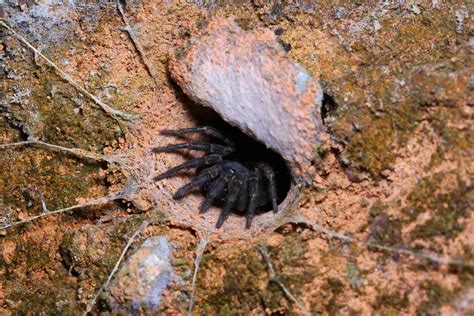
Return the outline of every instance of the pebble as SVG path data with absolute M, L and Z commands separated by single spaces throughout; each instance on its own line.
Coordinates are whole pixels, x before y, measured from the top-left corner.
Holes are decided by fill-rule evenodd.
M 109 291 L 108 301 L 111 308 L 114 313 L 120 313 L 135 314 L 144 311 L 154 311 L 160 306 L 161 300 L 161 296 L 173 278 L 174 272 L 170 260 L 172 246 L 164 235 L 147 239 L 138 251 L 129 258 L 118 273 Z

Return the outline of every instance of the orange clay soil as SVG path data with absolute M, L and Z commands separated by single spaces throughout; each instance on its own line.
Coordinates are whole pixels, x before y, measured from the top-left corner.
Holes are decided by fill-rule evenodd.
M 172 264 L 182 281 L 174 282 L 164 291 L 161 312 L 165 314 L 185 314 L 188 308 L 193 265 L 197 245 L 201 237 L 209 233 L 210 242 L 206 248 L 197 279 L 193 314 L 328 314 L 426 314 L 440 311 L 447 313 L 472 311 L 472 269 L 474 241 L 473 194 L 472 183 L 474 168 L 472 106 L 469 102 L 469 77 L 465 68 L 468 55 L 464 50 L 467 31 L 456 33 L 456 12 L 463 7 L 440 4 L 436 7 L 405 4 L 390 11 L 383 6 L 355 5 L 337 7 L 311 4 L 270 6 L 263 2 L 205 7 L 177 2 L 150 1 L 136 6 L 129 4 L 126 14 L 156 78 L 156 86 L 130 39 L 121 29 L 123 22 L 113 7 L 100 19 L 96 28 L 78 27 L 74 33 L 74 49 L 66 44 L 47 49 L 52 60 L 69 59 L 61 68 L 94 93 L 102 93 L 105 85 L 116 87 L 107 103 L 139 115 L 128 127 L 126 137 L 89 143 L 88 150 L 103 148 L 106 155 L 124 155 L 132 173 L 113 168 L 76 171 L 75 183 L 81 181 L 88 184 L 73 194 L 77 202 L 116 191 L 133 182 L 140 188 L 122 205 L 88 208 L 72 215 L 50 216 L 31 224 L 3 232 L 0 292 L 0 310 L 4 315 L 17 312 L 74 313 L 84 309 L 112 269 L 126 241 L 145 218 L 153 221 L 129 251 L 134 253 L 148 236 L 166 235 L 174 246 Z M 152 176 L 189 159 L 190 155 L 151 153 L 151 148 L 174 142 L 158 134 L 160 130 L 195 126 L 201 123 L 193 113 L 193 105 L 170 79 L 167 61 L 213 15 L 233 16 L 244 30 L 257 27 L 282 28 L 281 42 L 291 44 L 289 57 L 302 65 L 315 77 L 320 77 L 324 90 L 339 106 L 328 114 L 326 122 L 333 139 L 323 146 L 312 186 L 292 191 L 294 195 L 284 212 L 276 216 L 270 212 L 256 218 L 251 230 L 244 230 L 244 218 L 231 216 L 220 231 L 214 228 L 220 209 L 214 208 L 202 216 L 197 212 L 203 197 L 198 192 L 176 202 L 171 195 L 191 178 L 185 175 L 154 182 Z M 29 161 L 26 156 L 41 162 L 53 156 L 51 176 L 38 175 L 37 185 L 51 204 L 49 193 L 56 189 L 49 187 L 62 155 L 36 148 L 17 153 L 9 149 L 0 159 L 10 179 L 16 190 L 26 181 L 21 171 L 27 163 L 17 166 L 14 161 Z M 266 245 L 278 279 L 302 306 L 287 296 L 276 283 L 270 281 L 269 269 L 256 247 Z M 26 212 L 19 193 L 7 201 L 17 201 L 11 207 L 19 219 L 40 211 L 39 206 Z M 16 141 L 20 137 L 2 121 L 0 139 L 4 142 Z M 60 173 L 69 174 L 80 161 L 67 156 L 68 165 Z M 52 209 L 75 204 L 60 197 L 48 208 Z M 345 241 L 323 229 L 343 234 L 358 242 Z M 437 264 L 439 258 L 459 259 L 456 264 Z M 83 111 L 86 116 L 103 115 L 87 106 Z M 18 49 L 22 46 L 9 36 L 8 47 Z M 430 85 L 433 76 L 439 76 L 437 88 Z M 24 62 L 16 59 L 7 66 L 21 66 Z M 7 184 L 2 184 L 3 193 L 13 191 Z M 413 253 L 422 253 L 435 259 L 421 258 Z M 97 304 L 95 312 L 104 311 L 103 304 Z M 68 142 L 61 139 L 62 146 L 73 147 Z M 403 253 L 395 249 L 409 249 L 411 254 Z M 389 247 L 383 251 L 374 244 Z M 451 95 L 450 90 L 465 92 Z M 56 136 L 44 139 L 53 142 Z

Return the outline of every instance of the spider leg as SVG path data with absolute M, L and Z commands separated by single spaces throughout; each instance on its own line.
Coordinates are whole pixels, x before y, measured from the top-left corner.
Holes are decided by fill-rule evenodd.
M 231 178 L 228 185 L 228 195 L 224 205 L 222 211 L 216 224 L 216 228 L 218 228 L 219 229 L 227 218 L 237 198 L 242 186 L 243 182 L 243 177 L 241 176 L 236 176 L 232 178 Z
M 209 186 L 205 201 L 202 204 L 200 208 L 200 213 L 205 213 L 212 204 L 216 197 L 220 195 L 224 191 L 225 187 L 229 182 L 229 179 L 233 176 L 238 176 L 242 175 L 246 176 L 248 172 L 247 169 L 242 166 L 238 163 L 230 161 L 221 163 L 222 168 L 220 173 L 220 177 L 213 181 Z M 243 183 L 246 184 L 246 182 Z
M 212 204 L 216 197 L 218 196 L 224 191 L 225 187 L 229 180 L 230 173 L 228 173 L 218 178 L 211 183 L 205 199 L 200 208 L 200 214 L 205 213 Z
M 248 198 L 248 180 L 249 170 L 243 165 L 237 162 L 228 162 L 228 167 L 232 169 L 236 177 L 240 177 L 241 179 L 242 185 L 234 207 L 234 209 L 240 212 L 244 210 L 247 204 Z
M 175 151 L 181 149 L 188 149 L 192 150 L 201 151 L 223 155 L 227 155 L 233 152 L 233 148 L 217 144 L 202 143 L 192 142 L 187 143 L 183 143 L 153 148 L 152 151 L 156 153 L 159 152 L 163 152 L 168 151 L 166 152 Z
M 240 212 L 244 210 L 247 204 L 249 195 L 248 194 L 248 177 L 247 175 L 243 181 L 241 189 L 237 200 L 234 208 Z
M 218 164 L 202 171 L 190 182 L 178 189 L 178 191 L 174 194 L 173 198 L 178 199 L 189 193 L 193 189 L 202 185 L 206 182 L 218 176 L 222 170 L 223 164 Z
M 267 164 L 263 162 L 261 162 L 256 166 L 261 170 L 262 170 L 268 183 L 268 191 L 269 197 L 271 201 L 274 213 L 278 213 L 278 207 L 276 189 L 276 184 L 275 182 L 273 169 Z
M 222 141 L 230 147 L 235 149 L 235 146 L 234 142 L 230 139 L 221 134 L 218 130 L 212 127 L 208 126 L 201 126 L 203 127 L 186 128 L 175 130 L 162 130 L 159 134 L 165 135 L 182 136 L 187 134 L 196 133 L 201 133 L 215 138 Z
M 182 164 L 172 168 L 153 178 L 156 182 L 157 181 L 173 175 L 184 169 L 188 169 L 200 167 L 208 165 L 212 165 L 217 163 L 222 162 L 222 155 L 214 154 L 213 154 L 200 158 L 196 158 L 188 161 Z
M 247 210 L 246 223 L 246 228 L 249 229 L 251 225 L 257 204 L 257 199 L 260 188 L 259 188 L 261 180 L 261 174 L 259 169 L 255 167 L 255 170 L 250 174 L 248 182 L 248 187 L 249 201 Z

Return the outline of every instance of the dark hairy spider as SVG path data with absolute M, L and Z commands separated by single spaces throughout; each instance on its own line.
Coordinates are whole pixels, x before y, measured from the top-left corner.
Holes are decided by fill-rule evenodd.
M 196 168 L 196 175 L 190 182 L 178 189 L 172 198 L 180 199 L 195 189 L 200 188 L 205 191 L 206 197 L 200 207 L 200 213 L 205 213 L 215 201 L 221 201 L 223 205 L 216 227 L 220 229 L 232 210 L 246 214 L 246 228 L 250 228 L 256 209 L 260 206 L 270 203 L 274 213 L 278 213 L 277 193 L 274 170 L 271 166 L 264 162 L 260 162 L 251 165 L 231 160 L 224 160 L 236 150 L 234 141 L 222 135 L 216 128 L 206 126 L 173 130 L 162 130 L 160 134 L 180 137 L 197 133 L 209 136 L 219 141 L 222 144 L 199 142 L 188 142 L 153 148 L 153 152 L 171 152 L 186 149 L 206 152 L 205 156 L 192 159 L 168 170 L 155 177 L 154 180 L 158 181 L 176 174 L 183 170 Z

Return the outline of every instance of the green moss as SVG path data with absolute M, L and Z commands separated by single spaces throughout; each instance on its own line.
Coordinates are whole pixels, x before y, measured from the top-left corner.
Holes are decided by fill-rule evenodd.
M 179 266 L 185 265 L 187 266 L 191 266 L 191 264 L 187 258 L 176 258 L 174 261 L 174 265 Z
M 80 95 L 75 88 L 63 80 L 52 70 L 48 67 L 35 67 L 33 60 L 20 61 L 8 60 L 7 66 L 19 73 L 28 73 L 28 77 L 15 80 L 7 80 L 7 99 L 18 99 L 8 109 L 10 121 L 21 128 L 25 134 L 60 145 L 89 149 L 100 150 L 107 144 L 121 135 L 121 131 L 116 121 L 105 113 L 94 103 L 86 97 Z M 98 78 L 91 82 L 92 86 L 88 89 L 93 90 L 94 83 L 100 88 L 105 79 Z M 116 99 L 113 107 L 120 107 Z
M 351 164 L 368 172 L 376 180 L 383 176 L 383 171 L 391 167 L 400 148 L 405 145 L 420 120 L 426 117 L 426 106 L 441 104 L 460 104 L 469 93 L 468 78 L 465 74 L 465 65 L 469 63 L 469 53 L 462 49 L 453 49 L 453 24 L 454 10 L 423 10 L 421 15 L 402 19 L 397 13 L 387 15 L 380 21 L 384 27 L 372 36 L 362 32 L 360 38 L 354 38 L 354 35 L 339 29 L 342 36 L 353 40 L 351 60 L 338 56 L 338 63 L 317 64 L 321 69 L 325 92 L 331 95 L 340 106 L 334 115 L 337 119 L 330 124 L 330 133 L 348 146 L 343 155 Z M 418 68 L 429 66 L 443 63 L 443 67 L 432 68 L 434 75 L 417 76 Z M 317 58 L 325 58 L 325 53 L 316 51 Z M 354 59 L 361 60 L 360 66 L 353 63 Z M 323 6 L 322 11 L 331 9 Z M 374 46 L 373 38 L 378 44 Z
M 401 311 L 409 307 L 409 303 L 408 292 L 403 292 L 395 291 L 397 292 L 379 294 L 376 299 L 374 306 L 374 310 L 378 311 L 383 315 L 400 315 Z
M 29 117 L 25 119 L 28 120 L 39 129 L 37 133 L 42 135 L 46 139 L 56 144 L 66 145 L 70 147 L 77 147 L 87 149 L 92 148 L 96 150 L 101 149 L 108 143 L 121 136 L 121 131 L 116 121 L 101 110 L 93 103 L 89 100 L 85 98 L 80 101 L 82 105 L 76 105 L 77 91 L 69 85 L 61 81 L 56 74 L 46 71 L 36 71 L 35 75 L 41 84 L 35 91 L 31 98 L 31 102 L 38 104 L 39 109 L 38 116 L 39 122 L 32 121 Z M 60 90 L 50 97 L 53 89 Z M 80 111 L 80 107 L 85 109 Z
M 12 51 L 4 62 L 9 73 L 16 74 L 13 79 L 7 79 L 4 84 L 5 98 L 8 102 L 0 123 L 0 130 L 2 134 L 9 129 L 7 125 L 16 126 L 23 134 L 23 138 L 27 136 L 67 147 L 77 147 L 94 151 L 99 151 L 122 134 L 116 122 L 64 80 L 51 68 L 43 64 L 36 65 L 33 54 L 16 53 L 23 51 L 22 45 L 13 39 L 8 41 L 8 49 Z M 4 181 L 0 185 L 0 192 L 4 205 L 25 210 L 31 200 L 38 202 L 38 198 L 27 191 L 35 188 L 43 194 L 50 209 L 68 206 L 76 203 L 76 198 L 83 195 L 92 187 L 97 187 L 97 181 L 89 177 L 99 169 L 96 164 L 89 164 L 83 160 L 73 159 L 67 155 L 35 147 L 26 149 L 18 148 L 0 153 L 0 167 Z M 95 78 L 89 81 L 88 89 L 93 92 L 95 85 L 99 88 L 104 85 L 105 78 Z M 74 43 L 67 43 L 62 47 L 55 47 L 55 54 L 62 57 L 66 56 L 63 50 L 70 49 Z M 38 212 L 37 203 L 32 208 L 32 213 Z M 114 107 L 121 107 L 120 102 L 114 102 Z M 79 162 L 85 164 L 79 166 Z
M 80 276 L 83 281 L 84 295 L 93 295 L 96 284 L 101 284 L 106 276 L 111 270 L 123 248 L 124 237 L 113 239 L 96 240 L 93 245 L 88 239 L 92 234 L 96 237 L 98 228 L 86 225 L 82 231 L 70 230 L 65 234 L 59 248 L 63 262 L 56 260 L 56 247 L 42 242 L 38 242 L 33 239 L 25 241 L 18 241 L 15 250 L 12 262 L 7 265 L 2 261 L 8 274 L 8 282 L 0 281 L 6 285 L 5 290 L 7 298 L 15 303 L 15 313 L 20 314 L 27 314 L 32 311 L 55 315 L 73 315 L 85 307 L 77 301 L 77 290 L 80 285 L 76 277 L 69 275 L 70 270 Z M 136 229 L 136 225 L 131 223 L 128 233 Z M 121 227 L 116 230 L 123 232 L 122 227 L 127 224 L 121 223 Z M 22 275 L 17 275 L 15 271 L 21 271 Z M 70 269 L 65 269 L 63 263 Z M 107 226 L 100 229 L 107 229 Z M 94 287 L 89 286 L 94 283 Z
M 81 265 L 81 268 L 85 268 L 83 265 L 85 261 L 84 253 L 81 249 L 81 243 L 83 239 L 77 231 L 73 230 L 68 230 L 70 231 L 66 232 L 61 243 L 59 250 L 64 263 L 71 272 L 75 267 L 77 271 L 77 265 Z
M 8 263 L 2 259 L 2 267 L 7 273 L 0 278 L 0 282 L 5 285 L 3 288 L 6 298 L 10 301 L 14 302 L 15 306 L 14 313 L 18 315 L 24 315 L 29 314 L 33 311 L 38 313 L 60 315 L 70 315 L 75 313 L 77 304 L 76 300 L 77 294 L 76 290 L 77 284 L 74 278 L 70 277 L 67 272 L 55 258 L 55 248 L 45 244 L 43 240 L 38 241 L 36 238 L 19 239 L 13 236 L 6 237 L 16 243 L 15 251 L 12 257 L 12 261 Z
M 442 306 L 448 305 L 453 302 L 454 302 L 461 292 L 459 287 L 452 290 L 449 290 L 445 288 L 440 284 L 434 281 L 427 281 L 421 287 L 425 292 L 427 299 L 422 302 L 418 306 L 416 310 L 418 315 L 429 315 L 436 314 Z
M 384 170 L 389 169 L 397 155 L 397 149 L 405 144 L 418 124 L 422 117 L 422 110 L 417 102 L 406 95 L 402 96 L 396 92 L 399 88 L 395 82 L 408 80 L 410 74 L 388 73 L 381 70 L 379 66 L 372 65 L 358 72 L 349 73 L 344 78 L 330 83 L 340 85 L 332 96 L 337 102 L 341 102 L 346 105 L 340 108 L 333 114 L 337 119 L 330 126 L 330 131 L 337 139 L 344 141 L 347 145 L 344 157 L 354 165 L 368 172 L 375 179 L 380 179 Z M 347 94 L 350 90 L 351 98 L 348 105 L 343 96 L 339 98 L 337 93 Z M 329 94 L 333 87 L 329 86 Z M 371 104 L 365 107 L 361 104 Z M 397 102 L 392 101 L 397 98 Z M 368 94 L 371 96 L 369 101 Z
M 454 174 L 449 175 L 444 173 L 439 173 L 429 177 L 423 178 L 411 193 L 407 196 L 407 206 L 402 209 L 404 217 L 394 217 L 386 214 L 387 205 L 377 201 L 372 206 L 369 213 L 370 217 L 368 224 L 369 230 L 369 243 L 395 247 L 403 247 L 407 244 L 418 239 L 431 240 L 435 237 L 442 236 L 446 239 L 451 239 L 458 235 L 464 228 L 460 220 L 469 216 L 469 208 L 474 201 L 474 188 L 468 185 L 458 176 Z M 402 236 L 402 228 L 417 220 L 420 214 L 425 213 L 431 214 L 429 218 L 421 224 L 416 225 L 410 232 L 407 239 Z M 450 176 L 456 180 L 454 187 L 443 187 L 443 180 Z
M 325 295 L 325 302 L 323 305 L 326 312 L 330 315 L 336 315 L 344 306 L 343 302 L 340 302 L 341 295 L 344 291 L 345 287 L 344 283 L 340 280 L 336 278 L 327 278 L 325 283 L 322 287 L 322 291 Z M 312 312 L 323 312 L 316 309 L 312 308 Z
M 285 237 L 282 243 L 275 247 L 269 247 L 269 251 L 272 257 L 276 261 L 275 265 L 276 264 L 282 267 L 289 266 L 301 266 L 305 260 L 304 256 L 307 250 L 307 244 L 301 240 L 301 238 L 298 234 L 292 233 Z
M 18 128 L 14 128 L 12 124 L 7 121 L 6 117 L 2 116 L 0 116 L 0 130 L 2 133 L 2 143 L 13 142 L 20 140 L 21 140 L 21 132 Z M 0 92 L 0 98 L 4 96 Z
M 364 197 L 363 197 L 360 202 L 360 206 L 363 208 L 365 208 L 369 206 L 370 204 L 369 200 L 368 200 Z
M 346 269 L 346 276 L 348 281 L 352 288 L 357 289 L 361 287 L 363 283 L 363 279 L 362 274 L 358 266 L 354 263 L 348 263 Z
M 13 239 L 16 247 L 11 264 L 2 257 L 0 263 L 9 273 L 0 279 L 7 299 L 14 302 L 13 313 L 18 314 L 76 315 L 82 306 L 77 300 L 79 282 L 83 282 L 85 296 L 92 295 L 95 288 L 111 270 L 124 245 L 124 237 L 137 228 L 136 223 L 131 223 L 128 230 L 122 227 L 117 228 L 110 240 L 94 240 L 95 247 L 89 247 L 92 238 L 86 232 L 68 231 L 61 242 L 61 235 L 53 234 L 46 229 L 34 238 L 19 238 L 20 229 L 12 230 L 8 237 Z M 81 94 L 43 62 L 38 66 L 33 59 L 33 55 L 13 39 L 9 39 L 7 49 L 12 52 L 4 62 L 9 74 L 14 74 L 15 78 L 6 80 L 4 85 L 5 99 L 8 103 L 0 120 L 0 132 L 5 142 L 22 140 L 27 136 L 67 147 L 76 147 L 98 152 L 118 138 L 122 133 L 116 121 L 102 111 L 97 105 Z M 0 209 L 11 209 L 9 221 L 18 220 L 20 209 L 22 217 L 42 213 L 38 190 L 44 197 L 48 208 L 52 210 L 77 204 L 77 197 L 86 197 L 91 190 L 100 195 L 101 188 L 105 188 L 103 180 L 97 175 L 100 167 L 96 163 L 75 158 L 63 153 L 36 147 L 18 147 L 0 152 L 0 168 L 2 172 L 0 184 Z M 88 80 L 87 89 L 95 95 L 100 95 L 108 76 L 97 76 Z M 65 52 L 77 44 L 69 42 L 62 47 L 55 47 L 54 53 L 48 54 L 54 61 L 69 55 Z M 123 103 L 130 100 L 112 91 L 113 105 L 116 109 L 126 107 Z M 44 222 L 50 227 L 63 228 L 55 226 L 58 217 L 48 217 L 33 223 L 41 229 Z M 81 219 L 77 212 L 72 215 L 65 215 L 58 219 L 67 225 L 70 218 Z M 71 276 L 63 263 L 81 276 L 81 280 Z M 58 249 L 63 260 L 58 259 Z M 11 126 L 16 127 L 16 132 L 11 130 Z M 104 101 L 111 103 L 112 99 Z
M 119 256 L 128 240 L 133 233 L 138 229 L 145 219 L 144 215 L 135 215 L 130 217 L 125 221 L 117 223 L 112 227 L 107 235 L 106 243 L 108 244 L 104 245 L 106 256 L 99 257 L 95 256 L 95 264 L 99 267 L 106 273 L 110 272 L 114 266 Z M 141 243 L 137 240 L 132 246 L 130 252 L 133 253 L 133 249 L 140 247 Z
M 455 187 L 450 189 L 440 187 L 442 180 L 448 176 L 444 173 L 439 173 L 431 177 L 424 178 L 413 192 L 409 194 L 407 201 L 411 204 L 402 211 L 412 220 L 415 220 L 419 214 L 426 212 L 430 212 L 431 216 L 427 221 L 422 224 L 417 225 L 410 234 L 411 240 L 420 239 L 430 239 L 437 236 L 442 236 L 447 239 L 451 239 L 464 229 L 463 225 L 458 221 L 462 218 L 469 216 L 470 205 L 474 202 L 474 188 L 468 185 L 458 177 L 457 182 Z M 440 191 L 448 190 L 445 192 L 436 193 Z
M 430 121 L 433 128 L 442 139 L 431 159 L 428 169 L 431 169 L 441 164 L 445 160 L 445 156 L 454 153 L 468 157 L 474 153 L 474 131 L 471 129 L 460 129 L 453 126 L 452 122 L 464 122 L 464 116 L 455 109 L 437 108 L 430 116 Z
M 279 275 L 284 284 L 291 289 L 294 287 L 293 293 L 299 295 L 302 285 L 302 284 L 309 283 L 313 280 L 316 274 L 315 269 L 308 269 L 306 255 L 308 251 L 308 246 L 306 242 L 302 240 L 301 236 L 294 232 L 293 232 L 285 236 L 285 239 L 276 247 L 269 247 L 269 251 L 276 270 L 280 271 Z M 290 275 L 283 272 L 286 267 L 290 267 L 295 270 Z
M 451 23 L 446 23 L 447 20 L 452 20 L 454 15 L 450 15 L 448 10 L 440 10 L 427 12 L 400 24 L 397 32 L 397 36 L 390 41 L 391 49 L 384 59 L 396 59 L 397 62 L 402 64 L 409 69 L 416 65 L 428 63 L 434 63 L 453 54 L 449 49 L 449 41 L 452 34 Z M 390 28 L 388 28 L 387 32 L 390 32 Z
M 293 232 L 285 236 L 285 239 L 276 247 L 269 247 L 270 254 L 279 279 L 290 291 L 294 295 L 297 297 L 302 295 L 304 284 L 308 284 L 313 281 L 317 273 L 317 269 L 313 267 L 309 268 L 307 264 L 306 254 L 308 251 L 308 244 L 304 242 L 299 234 Z M 278 308 L 279 303 L 282 299 L 287 300 L 280 288 L 273 285 L 265 290 L 262 296 L 263 300 L 265 306 L 274 309 Z M 291 270 L 286 272 L 289 267 Z
M 363 111 L 355 113 L 351 120 L 355 126 L 359 126 L 359 130 L 351 136 L 347 149 L 348 154 L 350 159 L 358 163 L 360 167 L 367 171 L 376 179 L 380 178 L 382 172 L 390 167 L 396 157 L 394 143 L 398 146 L 405 144 L 412 130 L 417 126 L 420 116 L 415 105 L 404 104 L 396 107 L 389 107 L 383 113 L 376 115 L 370 112 Z
M 14 259 L 11 266 L 13 267 L 16 265 L 25 265 L 26 273 L 30 273 L 40 269 L 46 269 L 53 266 L 48 249 L 45 249 L 42 247 L 43 243 L 30 240 L 16 245 L 14 256 Z
M 96 267 L 88 273 L 95 279 L 103 282 L 105 276 L 109 274 L 112 270 L 115 264 L 130 236 L 137 230 L 144 219 L 144 217 L 140 215 L 127 218 L 127 221 L 116 223 L 110 230 L 107 235 L 107 237 L 104 241 L 103 250 L 104 255 L 100 255 L 93 249 L 87 249 L 87 256 L 91 258 L 91 263 Z M 141 246 L 138 240 L 131 246 L 130 253 L 133 253 L 134 249 Z
M 15 315 L 27 315 L 33 312 L 48 315 L 73 315 L 77 314 L 80 303 L 76 301 L 76 286 L 74 281 L 65 274 L 61 274 L 51 279 L 45 279 L 35 282 L 34 286 L 29 285 L 27 286 L 20 285 L 13 291 L 9 297 L 10 300 L 20 302 L 19 306 L 15 308 Z
M 207 280 L 214 278 L 214 273 L 224 268 L 225 272 L 222 282 L 222 286 L 215 286 L 221 282 L 207 281 L 208 286 L 204 287 L 198 283 L 198 293 L 208 294 L 203 301 L 197 302 L 196 307 L 200 309 L 199 313 L 204 313 L 224 315 L 247 314 L 258 308 L 262 311 L 266 309 L 284 311 L 289 314 L 294 308 L 281 289 L 276 283 L 270 281 L 267 267 L 260 253 L 254 248 L 248 249 L 238 249 L 223 260 L 216 253 L 204 257 L 200 274 Z M 297 297 L 302 294 L 303 285 L 312 282 L 316 273 L 315 269 L 308 269 L 306 261 L 304 257 L 307 252 L 307 246 L 295 232 L 285 236 L 284 241 L 275 247 L 269 247 L 269 253 L 279 280 Z M 288 267 L 292 271 L 287 271 Z
M 381 201 L 380 200 L 376 200 L 372 205 L 370 209 L 369 214 L 373 219 L 382 213 L 387 209 L 387 205 Z
M 256 249 L 251 248 L 246 250 L 238 250 L 225 260 L 220 259 L 213 254 L 204 257 L 202 262 L 201 275 L 206 275 L 211 278 L 216 277 L 214 274 L 220 267 L 224 268 L 226 272 L 222 281 L 222 286 L 214 287 L 204 287 L 198 282 L 199 293 L 213 293 L 206 297 L 205 301 L 195 305 L 201 310 L 200 313 L 204 313 L 224 315 L 232 315 L 250 313 L 250 311 L 260 305 L 260 299 L 261 291 L 260 284 L 265 284 L 268 274 L 264 263 L 260 255 Z
M 371 217 L 369 221 L 369 237 L 368 241 L 370 244 L 374 244 L 394 247 L 399 246 L 403 243 L 401 230 L 403 226 L 403 221 L 397 218 L 392 217 L 383 212 L 385 205 L 383 209 L 378 209 L 381 204 L 375 203 L 371 210 Z
M 44 196 L 47 206 L 51 210 L 77 204 L 76 198 L 86 195 L 91 187 L 96 187 L 100 185 L 100 181 L 91 176 L 99 170 L 98 164 L 79 164 L 75 158 L 68 157 L 61 153 L 53 153 L 46 150 L 35 148 L 29 148 L 6 152 L 0 152 L 0 168 L 3 172 L 2 176 L 3 180 L 0 185 L 0 192 L 4 205 L 11 207 L 17 207 L 23 210 L 28 210 L 30 214 L 36 214 L 42 211 L 38 191 Z

